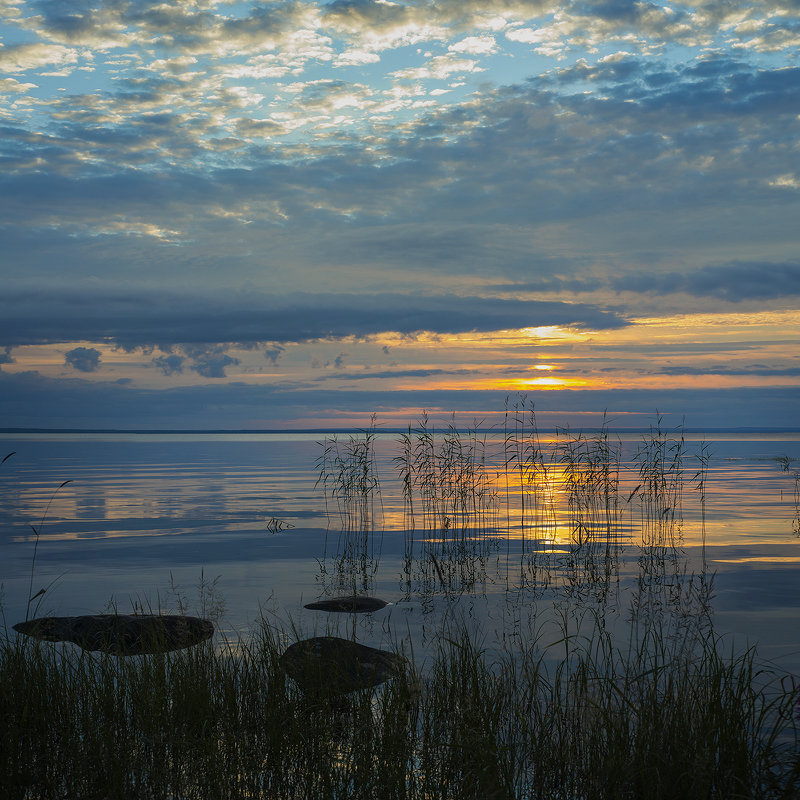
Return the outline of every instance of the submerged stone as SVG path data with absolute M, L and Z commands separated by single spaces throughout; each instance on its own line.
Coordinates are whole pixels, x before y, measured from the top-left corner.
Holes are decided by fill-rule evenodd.
M 332 612 L 336 612 L 359 613 L 377 611 L 388 605 L 387 602 L 375 597 L 354 595 L 327 599 L 307 604 L 303 608 L 314 610 L 320 610 Z
M 399 655 L 367 646 L 343 638 L 324 636 L 300 641 L 292 645 L 281 655 L 280 660 L 284 670 L 306 694 L 338 695 L 376 686 L 400 673 L 406 665 L 406 659 Z
M 69 641 L 89 651 L 101 651 L 117 655 L 134 655 L 160 653 L 190 647 L 210 638 L 214 631 L 213 624 L 208 619 L 179 615 L 127 615 L 106 614 L 69 617 L 47 617 L 30 620 L 13 625 L 14 630 L 41 640 L 50 641 Z

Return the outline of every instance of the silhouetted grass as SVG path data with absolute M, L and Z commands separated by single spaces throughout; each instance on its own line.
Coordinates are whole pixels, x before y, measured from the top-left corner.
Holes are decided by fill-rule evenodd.
M 779 693 L 759 670 L 754 650 L 733 654 L 711 635 L 677 643 L 653 627 L 619 650 L 599 624 L 579 638 L 566 624 L 556 641 L 546 641 L 541 633 L 515 640 L 514 648 L 485 647 L 479 634 L 453 624 L 440 631 L 437 651 L 380 689 L 355 693 L 346 699 L 306 701 L 278 665 L 285 639 L 264 623 L 248 640 L 231 647 L 201 646 L 160 656 L 117 658 L 35 641 L 4 639 L 0 646 L 0 796 L 11 799 L 68 798 L 402 798 L 428 800 L 463 798 L 721 798 L 792 798 L 800 788 L 799 738 L 792 712 L 798 692 Z

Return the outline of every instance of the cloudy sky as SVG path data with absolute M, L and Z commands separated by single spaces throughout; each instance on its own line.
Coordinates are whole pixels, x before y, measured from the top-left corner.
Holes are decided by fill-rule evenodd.
M 482 418 L 502 410 L 505 396 L 528 393 L 544 422 L 592 424 L 605 409 L 620 426 L 647 425 L 656 410 L 693 427 L 800 426 L 800 8 L 798 0 L 705 0 L 684 4 L 619 0 L 350 0 L 259 3 L 218 0 L 0 0 L 0 427 L 237 428 L 364 424 L 372 411 L 385 423 L 407 423 L 422 409 Z

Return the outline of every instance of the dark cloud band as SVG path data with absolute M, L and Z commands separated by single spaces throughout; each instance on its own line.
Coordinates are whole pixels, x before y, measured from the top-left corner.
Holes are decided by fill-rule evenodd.
M 411 334 L 422 331 L 446 334 L 557 325 L 587 329 L 617 328 L 627 324 L 620 315 L 591 305 L 442 295 L 424 296 L 382 294 L 372 295 L 317 295 L 295 294 L 281 297 L 235 294 L 210 296 L 146 293 L 130 294 L 110 293 L 80 294 L 11 291 L 0 298 L 0 346 L 69 341 L 110 341 L 125 346 L 228 342 L 296 342 L 325 338 L 362 337 L 388 332 Z M 211 372 L 222 365 L 210 360 L 204 367 Z M 177 369 L 178 364 L 165 364 L 168 369 Z

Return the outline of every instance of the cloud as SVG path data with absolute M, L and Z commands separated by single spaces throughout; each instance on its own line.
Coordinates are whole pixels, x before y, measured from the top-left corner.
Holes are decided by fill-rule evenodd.
M 162 371 L 164 375 L 168 376 L 182 373 L 183 369 L 184 357 L 174 354 L 153 358 L 151 363 Z
M 556 293 L 570 292 L 575 293 L 590 293 L 610 286 L 610 281 L 604 277 L 596 276 L 572 276 L 556 273 L 549 273 L 543 269 L 541 274 L 533 280 L 524 282 L 510 282 L 499 284 L 488 284 L 485 288 L 489 291 L 501 293 L 511 293 L 518 294 L 523 292 Z
M 276 343 L 271 343 L 270 346 L 266 347 L 264 351 L 265 358 L 274 365 L 277 364 L 285 349 L 283 345 Z
M 476 61 L 471 59 L 461 58 L 452 53 L 434 56 L 429 59 L 428 63 L 420 67 L 411 67 L 397 70 L 390 74 L 398 80 L 408 80 L 415 81 L 432 79 L 437 80 L 444 80 L 455 74 L 476 72 L 481 70 Z
M 226 377 L 225 368 L 232 365 L 236 365 L 240 363 L 238 359 L 226 353 L 221 345 L 191 345 L 184 348 L 188 358 L 192 360 L 189 368 L 206 378 L 221 379 Z
M 724 264 L 706 266 L 690 273 L 679 273 L 671 272 L 664 274 L 639 273 L 614 279 L 612 283 L 617 290 L 648 292 L 662 294 L 682 292 L 701 297 L 714 297 L 737 303 L 749 300 L 767 300 L 800 296 L 800 262 L 732 262 Z
M 296 52 L 297 47 L 292 47 L 298 31 L 315 25 L 316 13 L 313 6 L 298 2 L 271 2 L 250 6 L 243 14 L 225 14 L 224 3 L 177 0 L 167 5 L 157 0 L 117 0 L 97 6 L 88 14 L 84 8 L 57 0 L 39 0 L 36 4 L 40 13 L 28 21 L 27 25 L 51 40 L 101 49 L 133 48 L 137 45 L 181 52 L 185 54 L 210 54 L 223 55 L 257 49 L 267 50 L 279 47 Z
M 39 42 L 20 44 L 13 44 L 0 47 L 0 70 L 7 73 L 16 73 L 39 69 L 43 67 L 72 70 L 78 61 L 78 53 L 75 49 L 58 45 Z
M 800 294 L 800 262 L 734 261 L 728 263 L 697 266 L 690 272 L 665 271 L 661 272 L 641 268 L 618 275 L 571 276 L 560 274 L 544 274 L 532 281 L 488 284 L 485 289 L 500 293 L 544 292 L 561 293 L 565 292 L 590 294 L 599 290 L 610 289 L 622 293 L 634 293 L 665 297 L 672 295 L 687 294 L 697 298 L 715 298 L 730 303 L 783 300 L 790 306 Z
M 89 373 L 97 371 L 100 361 L 100 352 L 94 348 L 78 347 L 65 353 L 65 364 L 72 366 L 76 370 Z
M 77 340 L 108 341 L 121 345 L 204 343 L 205 349 L 186 349 L 186 356 L 196 361 L 191 368 L 210 377 L 220 377 L 230 359 L 210 346 L 216 342 L 254 343 L 259 342 L 284 343 L 329 338 L 364 337 L 388 331 L 410 334 L 423 330 L 444 334 L 552 325 L 593 329 L 616 328 L 626 324 L 623 316 L 585 304 L 441 295 L 360 294 L 288 294 L 283 297 L 222 291 L 211 295 L 155 292 L 121 293 L 112 291 L 83 294 L 61 290 L 56 292 L 8 290 L 0 299 L 0 346 Z
M 636 344 L 636 352 L 644 356 L 659 356 L 663 355 L 674 356 L 686 355 L 691 356 L 706 355 L 718 353 L 739 352 L 764 348 L 775 344 L 775 340 L 765 340 L 761 341 L 753 339 L 737 339 L 732 340 L 718 341 L 695 341 L 641 342 Z M 620 344 L 602 344 L 594 343 L 592 349 L 597 355 L 598 360 L 603 358 L 606 353 L 620 351 Z M 791 341 L 792 333 L 787 333 L 785 342 Z
M 708 46 L 717 42 L 735 42 L 740 48 L 768 53 L 797 45 L 797 15 L 778 2 L 746 3 L 742 0 L 663 6 L 654 3 L 617 0 L 563 2 L 554 6 L 541 0 L 430 0 L 412 3 L 384 2 L 377 0 L 336 0 L 332 2 L 270 2 L 230 7 L 230 3 L 177 1 L 168 5 L 159 2 L 120 0 L 93 7 L 90 14 L 81 5 L 52 0 L 37 0 L 36 14 L 20 18 L 17 23 L 50 42 L 92 48 L 102 53 L 119 49 L 153 48 L 187 55 L 226 58 L 241 54 L 258 55 L 270 52 L 287 68 L 296 72 L 310 62 L 336 59 L 333 43 L 340 44 L 343 53 L 375 53 L 420 43 L 485 40 L 485 30 L 503 30 L 525 43 L 525 31 L 553 31 L 539 38 L 546 52 L 557 55 L 566 46 L 599 47 L 614 39 L 645 49 L 672 43 Z M 472 45 L 474 52 L 484 54 L 487 44 Z
M 320 79 L 315 81 L 305 82 L 299 82 L 288 85 L 284 90 L 293 96 L 292 105 L 296 108 L 301 108 L 308 113 L 332 113 L 354 108 L 359 109 L 366 103 L 372 92 L 367 85 L 332 79 Z
M 327 79 L 297 82 L 289 110 L 242 117 L 239 94 L 213 84 L 214 108 L 200 104 L 182 114 L 179 105 L 199 90 L 172 77 L 150 78 L 133 92 L 63 99 L 53 109 L 61 120 L 46 138 L 23 129 L 7 132 L 15 165 L 44 164 L 37 172 L 4 176 L 2 191 L 15 198 L 6 218 L 37 227 L 56 225 L 74 236 L 123 235 L 128 231 L 172 241 L 203 236 L 203 228 L 226 213 L 243 224 L 292 226 L 324 221 L 332 234 L 341 222 L 408 226 L 434 222 L 454 239 L 473 223 L 538 226 L 554 220 L 599 217 L 613 212 L 642 214 L 657 206 L 679 210 L 703 207 L 710 214 L 724 202 L 786 204 L 787 188 L 769 183 L 786 174 L 795 143 L 796 116 L 789 111 L 800 99 L 800 69 L 758 70 L 728 59 L 706 59 L 669 72 L 640 58 L 629 58 L 555 71 L 518 86 L 485 89 L 456 107 L 438 109 L 396 130 L 379 128 L 349 146 L 341 147 L 342 125 L 331 123 L 336 114 L 347 116 L 347 124 L 362 125 L 382 99 L 364 83 Z M 262 141 L 265 134 L 283 135 L 301 124 L 324 125 L 314 154 L 305 148 L 290 154 Z M 224 147 L 232 166 L 223 170 L 211 152 Z M 324 146 L 329 134 L 337 136 L 337 145 Z M 257 225 L 244 234 L 252 238 L 262 230 Z M 228 117 L 228 128 L 219 131 L 220 117 Z M 148 162 L 162 169 L 142 170 Z
M 717 364 L 705 366 L 659 366 L 655 371 L 660 374 L 675 375 L 721 375 L 778 377 L 782 376 L 789 377 L 800 376 L 800 367 L 776 368 L 763 365 L 750 365 L 736 366 L 725 364 Z
M 490 35 L 479 35 L 466 37 L 452 44 L 448 48 L 450 51 L 475 55 L 482 55 L 491 54 L 497 52 L 498 47 L 494 37 Z
M 400 3 L 385 3 L 378 0 L 336 0 L 324 6 L 322 21 L 325 27 L 341 35 L 347 36 L 353 43 L 373 49 L 386 49 L 446 37 L 446 28 L 436 22 L 436 9 L 429 7 L 417 7 Z
M 30 83 L 21 83 L 12 78 L 2 78 L 0 81 L 0 94 L 14 94 L 26 92 L 31 89 L 36 88 L 36 84 Z
M 461 376 L 481 374 L 481 370 L 473 369 L 452 369 L 430 368 L 421 368 L 419 369 L 409 369 L 387 370 L 338 373 L 327 375 L 313 379 L 317 382 L 325 382 L 331 380 L 358 381 L 378 379 L 386 379 L 432 377 L 448 375 L 457 375 Z M 524 370 L 517 370 L 514 372 L 524 372 Z
M 511 86 L 483 86 L 476 95 L 402 123 L 370 122 L 362 137 L 334 124 L 332 138 L 275 146 L 267 138 L 318 112 L 329 119 L 339 102 L 378 102 L 376 86 L 337 78 L 294 81 L 298 103 L 285 120 L 249 118 L 219 86 L 212 115 L 203 92 L 215 90 L 212 84 L 184 82 L 169 70 L 111 94 L 65 98 L 54 105 L 47 133 L 24 123 L 2 129 L 7 151 L 0 179 L 0 210 L 8 292 L 38 275 L 45 286 L 66 273 L 74 289 L 88 280 L 100 300 L 122 305 L 97 290 L 97 274 L 116 284 L 122 274 L 131 300 L 161 333 L 166 327 L 137 298 L 177 295 L 181 286 L 199 284 L 226 297 L 230 286 L 252 286 L 257 294 L 288 294 L 302 286 L 323 294 L 399 294 L 406 305 L 414 294 L 435 294 L 446 311 L 452 296 L 518 291 L 575 300 L 571 295 L 597 292 L 597 311 L 614 301 L 613 292 L 668 296 L 682 290 L 723 303 L 736 301 L 740 276 L 728 289 L 721 274 L 706 287 L 693 275 L 734 259 L 779 264 L 788 257 L 800 198 L 786 176 L 796 154 L 798 122 L 792 108 L 800 102 L 800 69 L 763 69 L 717 52 L 669 69 L 662 60 L 618 53 L 612 57 L 556 69 Z M 101 325 L 102 307 L 77 324 L 123 342 L 127 312 Z M 778 303 L 792 293 L 792 275 L 756 284 L 757 295 Z M 199 341 L 178 299 L 185 334 L 169 332 L 165 341 Z M 66 336 L 52 329 L 61 315 L 69 326 L 69 311 L 58 311 L 45 337 Z M 358 104 L 338 109 L 348 119 L 363 117 Z M 255 322 L 247 326 L 242 341 L 256 337 Z M 328 331 L 346 328 L 333 319 Z M 209 312 L 201 292 L 198 308 Z M 181 113 L 182 101 L 195 104 Z

